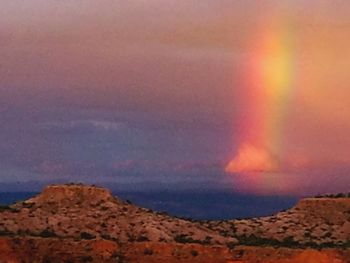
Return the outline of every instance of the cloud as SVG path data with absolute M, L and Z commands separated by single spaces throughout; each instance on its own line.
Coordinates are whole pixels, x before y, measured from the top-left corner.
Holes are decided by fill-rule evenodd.
M 131 160 L 126 160 L 124 161 L 117 161 L 113 162 L 111 166 L 112 166 L 113 169 L 118 171 L 121 170 L 125 170 L 133 168 L 138 164 L 135 161 Z
M 125 124 L 121 122 L 110 121 L 94 120 L 72 120 L 74 121 L 58 122 L 53 122 L 45 123 L 41 125 L 44 129 L 54 128 L 66 130 L 79 129 L 81 128 L 86 129 L 91 129 L 104 131 L 108 132 L 113 131 L 118 131 L 124 128 L 125 128 Z
M 226 165 L 225 170 L 228 173 L 263 172 L 296 172 L 311 171 L 316 170 L 320 168 L 332 167 L 341 163 L 337 161 L 327 159 L 321 160 L 311 160 L 309 156 L 305 154 L 291 154 L 287 156 L 276 156 L 266 149 L 262 148 L 256 147 L 250 144 L 244 144 L 240 146 L 240 147 L 236 156 Z
M 118 122 L 100 121 L 89 121 L 89 123 L 95 127 L 95 128 L 100 129 L 107 131 L 114 131 L 122 129 L 125 125 L 122 123 Z
M 243 144 L 240 148 L 235 158 L 230 161 L 227 165 L 225 169 L 226 172 L 231 173 L 254 172 L 274 172 L 280 169 L 278 160 L 271 153 L 264 149 L 256 148 L 255 146 L 248 144 Z
M 189 162 L 177 163 L 173 168 L 173 170 L 179 172 L 184 172 L 197 171 L 201 172 L 215 170 L 221 168 L 223 164 L 221 161 L 187 161 Z

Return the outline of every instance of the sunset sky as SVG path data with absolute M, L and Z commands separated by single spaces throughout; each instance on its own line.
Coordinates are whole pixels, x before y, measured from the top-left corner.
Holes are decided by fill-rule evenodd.
M 30 182 L 53 182 L 78 181 L 90 183 L 114 184 L 128 188 L 229 188 L 235 191 L 259 194 L 311 194 L 329 192 L 348 191 L 350 185 L 350 2 L 346 0 L 235 1 L 229 0 L 98 0 L 13 0 L 0 2 L 0 122 L 2 130 L 0 134 L 0 182 L 8 184 L 16 183 L 20 186 Z

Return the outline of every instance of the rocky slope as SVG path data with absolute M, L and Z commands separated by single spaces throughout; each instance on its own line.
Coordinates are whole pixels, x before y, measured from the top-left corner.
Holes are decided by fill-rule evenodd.
M 311 247 L 350 247 L 350 198 L 309 198 L 301 200 L 295 207 L 272 216 L 240 220 L 218 221 L 205 222 L 206 226 L 226 236 L 236 237 L 243 243 L 254 245 L 261 245 L 265 244 L 286 246 L 291 247 L 298 247 L 302 246 Z
M 136 206 L 116 198 L 107 190 L 93 186 L 75 185 L 53 185 L 47 187 L 41 194 L 23 202 L 20 202 L 8 207 L 0 207 L 0 263 L 7 262 L 17 263 L 48 262 L 153 262 L 250 263 L 350 263 L 350 250 L 349 246 L 350 198 L 325 198 L 301 200 L 294 208 L 269 217 L 223 221 L 190 221 L 177 218 Z
M 48 237 L 70 238 L 77 239 L 95 239 L 93 238 L 112 240 L 120 243 L 149 241 L 156 242 L 187 242 L 207 244 L 223 244 L 236 241 L 232 238 L 228 239 L 209 229 L 197 223 L 194 223 L 138 207 L 116 198 L 108 191 L 102 188 L 80 185 L 53 185 L 46 188 L 42 193 L 35 197 L 9 207 L 0 214 L 0 231 L 1 235 Z

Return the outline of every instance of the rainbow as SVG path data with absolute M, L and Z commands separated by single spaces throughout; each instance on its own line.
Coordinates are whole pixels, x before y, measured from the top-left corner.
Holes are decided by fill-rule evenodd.
M 250 54 L 249 65 L 244 76 L 245 90 L 243 96 L 247 110 L 240 116 L 238 141 L 242 144 L 239 148 L 238 152 L 235 158 L 230 161 L 226 168 L 226 172 L 241 172 L 270 171 L 279 169 L 279 165 L 277 159 L 283 158 L 283 137 L 287 119 L 289 106 L 293 95 L 295 76 L 295 63 L 294 42 L 295 36 L 294 31 L 290 23 L 286 21 L 281 22 L 281 19 L 277 19 L 265 25 L 253 42 L 254 46 Z

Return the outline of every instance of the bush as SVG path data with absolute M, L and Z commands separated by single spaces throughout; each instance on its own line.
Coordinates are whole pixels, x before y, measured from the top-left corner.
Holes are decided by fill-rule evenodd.
M 116 260 L 117 263 L 122 263 L 127 262 L 127 260 L 125 256 L 123 256 L 125 255 L 120 252 L 122 251 L 116 251 L 112 254 L 112 258 Z
M 254 235 L 249 235 L 251 236 L 247 236 L 239 237 L 240 244 L 244 245 L 253 246 L 264 246 L 283 247 L 299 247 L 300 245 L 298 242 L 294 241 L 293 237 L 288 237 L 281 241 L 274 239 L 269 239 L 258 237 Z
M 139 242 L 144 242 L 149 241 L 149 238 L 145 236 L 142 236 L 142 235 L 138 237 L 136 241 Z
M 144 250 L 144 254 L 147 255 L 153 255 L 153 250 L 148 248 L 145 248 Z
M 39 236 L 44 238 L 57 237 L 57 236 L 54 231 L 47 229 L 43 230 L 39 235 Z
M 298 247 L 299 245 L 299 243 L 295 241 L 293 237 L 289 236 L 290 237 L 286 237 L 282 242 L 282 246 L 287 247 Z
M 325 198 L 350 198 L 350 192 L 348 193 L 342 193 L 332 194 L 318 195 L 314 197 L 320 199 Z
M 13 233 L 8 231 L 9 230 L 0 230 L 0 236 L 9 236 L 13 235 Z
M 189 243 L 203 243 L 199 240 L 195 240 L 191 237 L 188 236 L 184 234 L 179 235 L 175 236 L 174 240 L 176 241 L 174 242 L 180 243 L 184 243 L 182 244 Z
M 11 207 L 6 205 L 0 205 L 0 212 L 2 212 L 6 211 L 11 210 Z
M 194 257 L 198 256 L 199 252 L 198 254 L 198 251 L 194 250 L 191 250 L 191 255 Z
M 93 262 L 93 258 L 90 256 L 84 256 L 80 259 L 84 262 Z
M 97 238 L 96 237 L 96 236 L 92 234 L 85 232 L 81 232 L 80 234 L 80 238 L 83 239 L 89 240 Z
M 0 205 L 0 213 L 3 212 L 8 211 L 14 213 L 20 212 L 18 211 L 20 210 L 10 207 L 12 206 L 4 205 Z
M 235 242 L 230 242 L 226 243 L 227 248 L 231 249 L 230 250 L 235 248 L 236 244 Z

